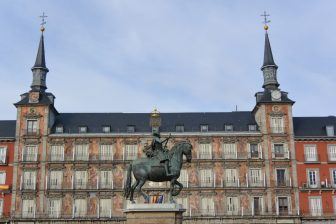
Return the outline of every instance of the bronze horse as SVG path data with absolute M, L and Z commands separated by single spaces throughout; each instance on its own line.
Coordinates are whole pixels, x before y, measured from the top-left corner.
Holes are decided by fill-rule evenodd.
M 182 166 L 183 160 L 183 155 L 185 155 L 187 159 L 187 162 L 191 162 L 192 154 L 192 145 L 188 142 L 180 142 L 175 144 L 169 152 L 169 156 L 170 160 L 171 168 L 170 170 L 172 175 L 167 176 L 163 163 L 160 163 L 159 159 L 155 158 L 144 158 L 137 160 L 133 161 L 129 166 L 127 172 L 127 176 L 124 191 L 124 196 L 127 200 L 129 198 L 132 203 L 135 203 L 133 198 L 135 190 L 136 191 L 141 194 L 144 198 L 146 202 L 149 202 L 149 196 L 141 190 L 142 187 L 148 179 L 148 181 L 159 182 L 170 181 L 169 200 L 172 204 L 174 201 L 172 196 L 177 196 L 184 186 L 176 180 L 179 178 Z M 136 181 L 131 187 L 132 180 L 132 171 Z M 178 189 L 174 189 L 174 185 L 178 185 Z

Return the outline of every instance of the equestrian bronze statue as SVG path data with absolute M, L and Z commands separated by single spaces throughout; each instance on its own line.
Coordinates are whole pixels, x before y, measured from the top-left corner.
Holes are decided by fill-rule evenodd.
M 172 204 L 174 202 L 173 197 L 179 194 L 183 187 L 181 183 L 177 181 L 180 175 L 184 155 L 186 156 L 187 162 L 191 162 L 192 154 L 192 145 L 188 142 L 185 141 L 177 143 L 169 151 L 166 147 L 170 136 L 161 142 L 160 133 L 154 132 L 152 143 L 147 147 L 145 147 L 144 151 L 147 157 L 135 160 L 131 162 L 128 168 L 126 181 L 124 189 L 124 197 L 134 203 L 134 193 L 135 191 L 141 194 L 144 198 L 145 202 L 149 202 L 149 196 L 141 190 L 146 181 L 161 182 L 170 181 L 169 200 Z M 132 172 L 136 182 L 132 185 Z

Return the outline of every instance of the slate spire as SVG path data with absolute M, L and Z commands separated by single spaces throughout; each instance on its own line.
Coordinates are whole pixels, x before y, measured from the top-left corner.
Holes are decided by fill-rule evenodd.
M 46 76 L 49 71 L 47 67 L 46 66 L 45 57 L 44 38 L 43 32 L 45 31 L 44 27 L 42 27 L 41 30 L 41 35 L 37 54 L 34 66 L 32 67 L 33 79 L 31 86 L 32 91 L 44 92 L 47 88 L 46 83 Z
M 278 66 L 276 65 L 274 61 L 271 47 L 267 30 L 268 30 L 269 27 L 266 23 L 264 27 L 265 33 L 265 39 L 264 54 L 264 58 L 263 65 L 261 69 L 263 73 L 264 81 L 263 88 L 266 90 L 273 90 L 278 89 L 279 84 L 277 80 L 277 70 Z

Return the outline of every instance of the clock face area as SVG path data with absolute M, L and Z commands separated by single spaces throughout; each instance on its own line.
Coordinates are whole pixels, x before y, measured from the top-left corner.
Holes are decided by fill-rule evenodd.
M 29 102 L 32 103 L 37 103 L 39 100 L 39 92 L 31 92 L 29 95 Z
M 272 91 L 271 96 L 272 96 L 272 100 L 276 101 L 280 101 L 281 99 L 281 92 L 277 90 L 273 90 L 275 91 Z

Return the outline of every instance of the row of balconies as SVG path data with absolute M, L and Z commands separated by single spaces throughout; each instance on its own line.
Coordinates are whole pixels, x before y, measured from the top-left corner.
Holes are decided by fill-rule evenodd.
M 249 181 L 241 183 L 239 178 L 235 181 L 226 181 L 222 180 L 217 184 L 215 180 L 205 181 L 207 182 L 202 181 L 197 184 L 191 184 L 186 181 L 180 181 L 186 189 L 201 188 L 263 188 L 267 186 L 265 179 L 261 180 L 255 180 L 249 179 Z M 124 186 L 115 186 L 114 181 L 92 183 L 84 180 L 80 180 L 72 181 L 71 186 L 67 186 L 62 184 L 61 182 L 57 183 L 46 180 L 46 189 L 49 190 L 98 190 L 119 189 L 123 189 Z M 20 190 L 37 190 L 37 183 L 30 180 L 21 182 Z M 285 188 L 292 187 L 292 183 L 291 179 L 286 180 L 274 182 L 274 187 Z M 171 184 L 165 183 L 160 183 L 160 184 L 149 182 L 152 184 L 148 186 L 146 184 L 143 189 L 150 188 L 169 188 Z
M 308 181 L 308 183 L 304 182 L 300 184 L 302 185 L 300 186 L 302 190 L 310 190 L 314 189 L 323 190 L 335 190 L 336 188 L 336 184 L 331 183 L 326 181 L 324 181 L 318 182 L 314 184 L 310 184 Z
M 75 162 L 81 161 L 84 162 L 93 162 L 116 161 L 114 162 L 123 161 L 128 161 L 137 159 L 138 157 L 137 155 L 131 156 L 125 156 L 121 159 L 116 159 L 111 155 L 110 157 L 104 156 L 91 156 L 87 155 L 83 156 L 78 156 L 74 155 L 70 157 L 65 157 L 63 153 L 58 155 L 49 155 L 48 161 L 52 163 Z M 228 154 L 223 152 L 222 157 L 216 157 L 211 154 L 201 154 L 197 151 L 197 157 L 192 160 L 234 160 L 263 160 L 263 152 L 255 153 L 248 152 L 242 153 L 243 152 L 236 153 L 238 152 Z M 37 153 L 33 154 L 27 154 L 23 153 L 22 158 L 22 162 L 38 162 L 38 157 Z M 289 159 L 289 152 L 281 154 L 277 153 L 273 153 L 272 156 L 273 159 Z

